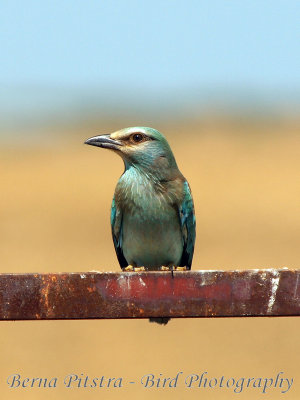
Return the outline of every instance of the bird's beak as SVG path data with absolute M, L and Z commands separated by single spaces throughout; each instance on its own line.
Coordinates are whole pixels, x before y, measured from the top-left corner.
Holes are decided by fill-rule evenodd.
M 88 139 L 83 143 L 99 147 L 106 148 L 114 150 L 119 150 L 119 147 L 124 145 L 123 144 L 123 143 L 117 140 L 115 140 L 111 139 L 109 134 L 104 134 L 106 135 L 95 136 Z

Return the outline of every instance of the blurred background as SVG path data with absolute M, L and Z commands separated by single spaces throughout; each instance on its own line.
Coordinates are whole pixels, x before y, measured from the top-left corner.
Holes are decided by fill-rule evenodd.
M 197 221 L 197 237 L 193 269 L 218 269 L 288 267 L 299 268 L 300 250 L 300 117 L 300 70 L 298 17 L 300 9 L 298 1 L 175 1 L 170 0 L 145 2 L 134 0 L 103 2 L 102 1 L 1 1 L 0 134 L 1 195 L 0 200 L 0 272 L 119 271 L 111 238 L 109 212 L 115 185 L 123 170 L 122 162 L 114 153 L 82 145 L 86 138 L 130 126 L 152 126 L 167 136 L 181 170 L 190 183 L 194 198 Z M 116 389 L 65 389 L 62 384 L 56 389 L 9 389 L 6 382 L 8 375 L 19 373 L 24 377 L 57 377 L 62 381 L 65 375 L 72 373 L 92 376 L 121 377 L 129 381 L 151 372 L 171 376 L 182 370 L 184 374 L 208 372 L 211 377 L 272 377 L 282 370 L 286 377 L 294 377 L 294 385 L 284 397 L 288 399 L 299 399 L 299 321 L 295 318 L 196 319 L 173 320 L 165 327 L 149 324 L 147 320 L 127 321 L 53 321 L 1 323 L 0 344 L 2 359 L 0 367 L 0 387 L 5 399 L 87 399 L 151 398 L 166 399 L 232 399 L 235 395 L 230 389 L 145 389 L 137 385 Z M 262 393 L 253 389 L 245 390 L 238 396 L 243 399 L 260 399 Z M 279 399 L 283 395 L 275 389 L 266 394 L 266 398 Z

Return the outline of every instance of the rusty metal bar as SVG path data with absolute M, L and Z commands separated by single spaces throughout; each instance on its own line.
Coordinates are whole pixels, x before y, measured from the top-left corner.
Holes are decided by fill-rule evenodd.
M 300 316 L 300 270 L 278 269 L 263 269 L 261 270 L 210 271 L 204 270 L 200 271 L 174 272 L 174 276 L 169 272 L 135 272 L 103 273 L 99 272 L 36 274 L 0 274 L 0 320 L 76 319 L 108 318 L 189 317 L 232 317 L 255 316 Z

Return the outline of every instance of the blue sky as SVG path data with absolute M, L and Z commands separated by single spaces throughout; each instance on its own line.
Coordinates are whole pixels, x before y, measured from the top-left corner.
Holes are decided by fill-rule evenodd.
M 22 106 L 22 95 L 37 98 L 49 91 L 49 99 L 63 95 L 88 91 L 100 92 L 111 89 L 112 100 L 117 97 L 121 90 L 124 98 L 132 92 L 142 97 L 157 96 L 179 90 L 192 91 L 197 88 L 228 91 L 249 89 L 276 92 L 277 90 L 296 93 L 300 91 L 299 30 L 299 20 L 300 2 L 292 0 L 209 0 L 154 0 L 150 1 L 130 0 L 117 1 L 37 0 L 2 0 L 1 5 L 1 22 L 0 26 L 1 44 L 0 82 L 5 94 L 12 93 L 6 104 Z M 22 94 L 16 97 L 12 88 Z

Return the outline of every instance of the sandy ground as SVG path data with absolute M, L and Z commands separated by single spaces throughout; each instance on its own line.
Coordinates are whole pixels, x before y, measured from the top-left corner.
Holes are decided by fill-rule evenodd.
M 141 399 L 230 399 L 238 397 L 242 399 L 300 399 L 299 346 L 300 321 L 296 318 L 245 318 L 241 319 L 197 319 L 173 320 L 165 327 L 149 324 L 147 320 L 127 321 L 69 321 L 13 322 L 1 323 L 0 344 L 1 359 L 0 370 L 0 388 L 4 399 Z M 180 168 L 190 183 L 194 198 L 197 221 L 197 237 L 193 269 L 220 269 L 274 267 L 299 267 L 300 253 L 300 146 L 299 124 L 274 125 L 262 122 L 246 126 L 235 124 L 203 124 L 164 128 Z M 99 132 L 81 130 L 75 136 L 55 135 L 51 143 L 27 146 L 3 145 L 0 152 L 1 186 L 0 209 L 0 272 L 41 272 L 101 270 L 106 271 L 119 271 L 112 243 L 109 219 L 110 205 L 115 185 L 123 169 L 122 160 L 108 151 L 82 145 L 83 140 Z M 231 388 L 186 388 L 183 377 L 206 372 L 209 378 L 275 378 L 281 371 L 284 378 L 295 378 L 291 389 L 285 394 L 281 393 L 286 387 L 269 388 L 266 394 L 262 394 L 262 388 L 245 388 L 238 394 Z M 123 378 L 123 388 L 66 388 L 62 382 L 69 373 L 85 377 Z M 14 373 L 27 377 L 57 378 L 57 388 L 8 388 L 7 378 Z M 139 383 L 142 376 L 153 373 L 158 377 L 173 377 L 181 371 L 177 388 L 145 388 Z

